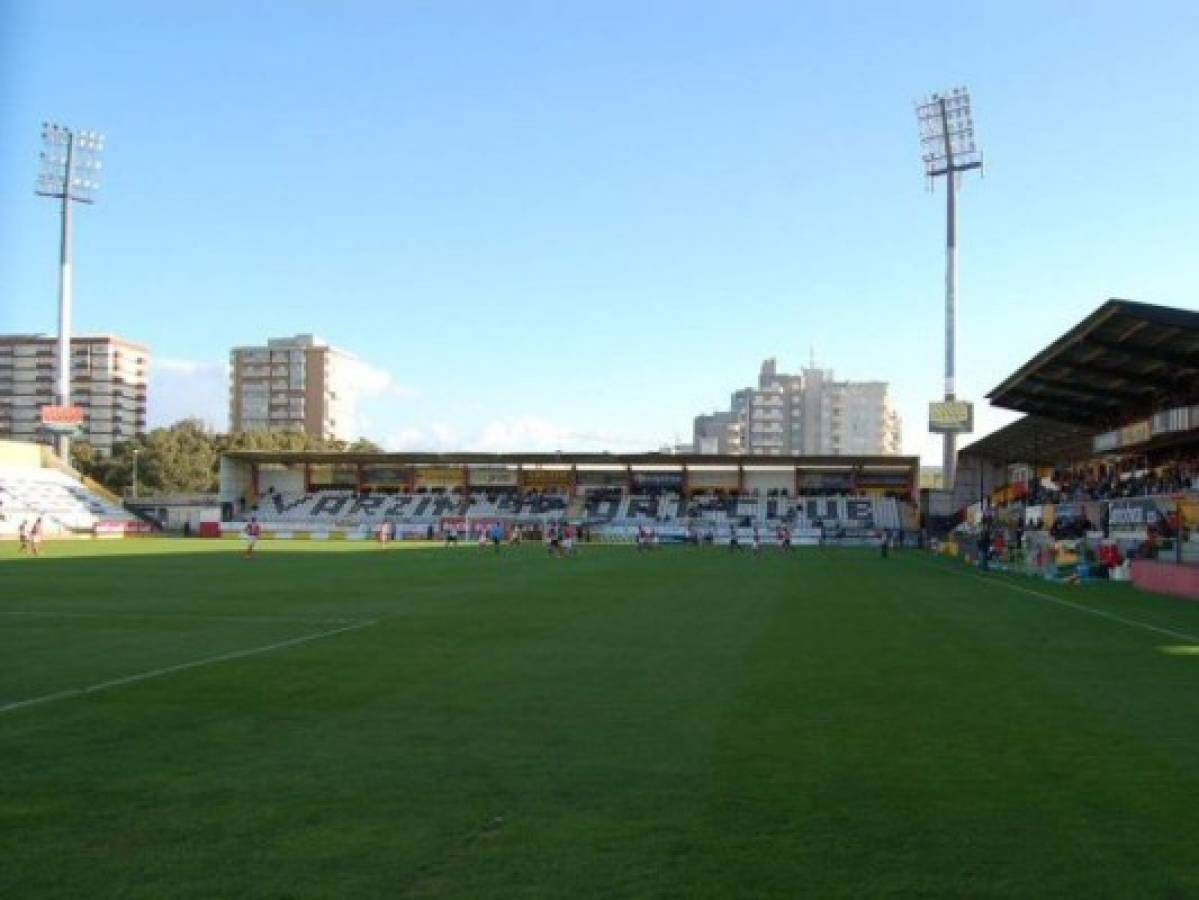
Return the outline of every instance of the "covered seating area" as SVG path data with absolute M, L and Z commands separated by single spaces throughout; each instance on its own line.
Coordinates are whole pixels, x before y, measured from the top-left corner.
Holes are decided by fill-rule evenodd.
M 1143 561 L 1170 564 L 1199 562 L 1199 516 L 1191 516 L 1199 490 L 1199 312 L 1113 298 L 1030 359 L 986 395 L 994 406 L 1026 413 L 1023 417 L 960 450 L 954 497 L 957 508 L 969 510 L 972 519 L 989 528 L 1066 536 L 1078 542 L 1078 559 L 1099 561 L 1104 545 L 1113 544 Z

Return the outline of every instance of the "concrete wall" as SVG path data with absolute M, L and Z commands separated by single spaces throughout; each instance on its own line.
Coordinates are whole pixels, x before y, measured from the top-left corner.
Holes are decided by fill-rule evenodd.
M 693 490 L 718 488 L 728 490 L 735 490 L 738 485 L 738 474 L 735 470 L 689 470 L 688 475 L 689 488 Z
M 249 464 L 222 457 L 219 466 L 219 501 L 237 503 L 240 498 L 249 496 L 251 485 L 251 477 Z
M 282 468 L 270 468 L 262 467 L 259 472 L 259 487 L 260 495 L 265 495 L 272 486 L 279 493 L 301 494 L 305 492 L 306 488 L 303 469 L 299 467 L 286 469 Z
M 1149 560 L 1137 559 L 1132 561 L 1132 580 L 1135 586 L 1144 590 L 1190 599 L 1199 599 L 1199 567 Z
M 745 490 L 751 494 L 756 490 L 761 494 L 766 495 L 769 490 L 786 490 L 789 494 L 794 492 L 795 486 L 795 474 L 793 470 L 788 469 L 777 471 L 745 471 Z
M 27 442 L 0 440 L 0 465 L 25 468 L 42 468 L 42 456 L 41 445 Z

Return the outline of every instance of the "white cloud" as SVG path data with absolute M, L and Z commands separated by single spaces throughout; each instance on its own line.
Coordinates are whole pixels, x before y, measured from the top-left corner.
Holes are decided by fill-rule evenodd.
M 626 445 L 629 441 L 611 433 L 582 431 L 559 425 L 537 416 L 525 415 L 491 421 L 483 427 L 477 436 L 477 445 L 482 451 L 505 452 L 525 450 L 532 451 L 593 451 L 611 449 Z
M 156 359 L 151 361 L 148 391 L 148 423 L 150 428 L 166 426 L 184 418 L 199 418 L 215 430 L 222 431 L 227 428 L 228 406 L 228 385 L 227 364 L 219 362 L 173 359 Z
M 398 428 L 388 434 L 383 444 L 390 450 L 427 451 L 472 450 L 482 452 L 520 452 L 639 451 L 657 448 L 656 442 L 608 432 L 584 430 L 561 425 L 536 415 L 519 415 L 489 421 L 467 432 L 441 421 Z
M 414 388 L 399 383 L 391 372 L 354 357 L 346 363 L 344 383 L 350 387 L 347 392 L 348 406 L 348 421 L 342 423 L 339 432 L 351 440 L 358 437 L 376 437 L 374 433 L 382 429 L 379 423 L 394 419 L 396 401 L 411 401 L 419 395 Z
M 200 418 L 215 430 L 224 431 L 228 426 L 228 366 L 223 362 L 167 358 L 152 361 L 148 398 L 149 427 L 165 426 L 185 417 Z M 352 415 L 343 432 L 352 439 L 370 433 L 376 425 L 394 417 L 394 405 L 397 400 L 409 401 L 419 395 L 415 389 L 399 383 L 389 371 L 357 359 L 348 362 L 347 383 L 351 386 L 349 396 Z
M 386 449 L 397 451 L 428 451 L 435 452 L 463 448 L 465 444 L 457 430 L 446 423 L 434 422 L 420 426 L 408 426 L 395 429 L 387 434 L 383 442 Z
M 347 380 L 352 384 L 357 398 L 362 399 L 377 397 L 396 399 L 412 399 L 419 394 L 414 388 L 399 383 L 390 372 L 354 357 L 346 363 Z

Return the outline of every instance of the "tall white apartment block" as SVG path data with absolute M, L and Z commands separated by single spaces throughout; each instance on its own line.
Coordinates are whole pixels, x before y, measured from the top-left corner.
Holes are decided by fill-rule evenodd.
M 778 373 L 776 360 L 771 358 L 762 363 L 757 388 L 745 388 L 732 394 L 729 410 L 697 416 L 693 427 L 696 452 L 759 455 L 880 455 L 901 453 L 901 422 L 890 401 L 888 383 L 880 381 L 836 381 L 832 371 L 811 367 L 802 369 L 799 375 Z
M 353 356 L 328 344 L 311 334 L 269 339 L 265 346 L 234 347 L 230 355 L 230 428 L 235 433 L 257 430 L 302 432 L 314 438 L 351 440 L 354 411 Z
M 79 440 L 88 442 L 102 454 L 110 454 L 116 445 L 127 442 L 146 431 L 147 390 L 150 355 L 148 348 L 112 335 L 75 336 L 71 340 L 71 387 L 72 405 L 82 408 L 84 418 Z M 53 444 L 52 438 L 41 429 L 41 407 L 54 405 L 57 374 L 57 338 L 45 335 L 0 335 L 0 438 Z

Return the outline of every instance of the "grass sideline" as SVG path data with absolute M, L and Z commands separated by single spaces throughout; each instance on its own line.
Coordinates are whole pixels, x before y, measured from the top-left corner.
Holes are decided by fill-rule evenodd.
M 0 706 L 175 667 L 166 674 L 0 713 L 0 896 L 96 898 L 325 897 L 1199 897 L 1199 641 L 1199 606 L 1107 583 L 1071 588 L 1006 576 L 985 576 L 925 554 L 823 549 L 754 557 L 721 549 L 585 547 L 576 559 L 551 559 L 533 545 L 518 550 L 269 542 L 248 562 L 235 542 L 158 540 L 48 543 L 44 559 L 17 558 L 14 545 L 0 544 Z M 371 625 L 297 643 L 298 639 L 360 622 Z

